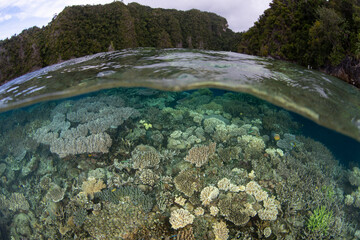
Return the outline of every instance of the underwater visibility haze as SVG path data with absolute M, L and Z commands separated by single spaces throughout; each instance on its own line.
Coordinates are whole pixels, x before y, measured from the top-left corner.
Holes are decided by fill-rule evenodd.
M 234 53 L 199 50 L 142 48 L 96 54 L 47 67 L 13 80 L 0 87 L 0 135 L 0 239 L 207 239 L 360 239 L 360 158 L 358 150 L 360 145 L 360 91 L 333 77 L 286 62 Z

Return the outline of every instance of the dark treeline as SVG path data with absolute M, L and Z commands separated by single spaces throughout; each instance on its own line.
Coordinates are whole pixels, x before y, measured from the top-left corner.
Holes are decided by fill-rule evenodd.
M 255 25 L 244 34 L 241 42 L 238 47 L 239 52 L 263 56 L 270 56 L 299 63 L 305 66 L 310 66 L 317 69 L 321 69 L 346 81 L 360 87 L 360 0 L 273 0 L 268 9 L 259 18 Z
M 137 47 L 146 47 L 169 48 L 175 47 L 220 50 L 236 50 L 236 40 L 240 34 L 236 34 L 227 28 L 227 23 L 226 19 L 215 14 L 196 10 L 184 11 L 161 9 L 155 9 L 135 3 L 131 3 L 127 5 L 117 1 L 110 4 L 93 6 L 89 5 L 67 7 L 45 27 L 41 29 L 36 27 L 25 30 L 20 34 L 0 42 L 0 83 L 4 82 L 31 71 L 65 60 L 100 52 Z

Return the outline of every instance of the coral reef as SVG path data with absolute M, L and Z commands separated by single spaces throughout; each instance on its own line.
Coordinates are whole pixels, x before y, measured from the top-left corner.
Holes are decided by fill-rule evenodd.
M 48 191 L 46 195 L 46 198 L 56 203 L 56 202 L 60 202 L 64 197 L 66 189 L 64 189 L 57 185 L 53 183 L 50 184 L 50 189 Z
M 184 160 L 193 164 L 197 167 L 200 167 L 207 163 L 209 159 L 215 152 L 216 147 L 216 143 L 211 143 L 207 146 L 196 146 L 191 148 L 186 156 Z
M 195 238 L 193 233 L 193 229 L 191 225 L 187 225 L 186 227 L 179 229 L 177 233 L 176 240 L 194 240 L 197 238 Z
M 75 210 L 73 221 L 76 226 L 81 227 L 86 219 L 86 218 L 88 214 L 86 210 L 87 209 L 81 208 L 76 211 Z
M 212 201 L 218 197 L 219 193 L 219 189 L 213 186 L 208 186 L 203 189 L 200 194 L 200 200 L 201 200 L 203 205 L 205 206 L 209 205 Z
M 296 140 L 296 136 L 292 134 L 288 133 L 285 133 L 283 137 L 279 140 L 277 141 L 276 145 L 280 148 L 286 151 L 289 151 L 293 149 L 294 147 L 299 146 L 300 142 Z
M 360 168 L 356 167 L 354 167 L 349 173 L 348 177 L 349 181 L 351 184 L 351 185 L 355 186 L 360 187 Z
M 186 196 L 191 197 L 194 193 L 196 191 L 200 191 L 202 185 L 201 182 L 200 178 L 197 173 L 194 170 L 188 169 L 181 171 L 174 179 L 175 186 L 177 190 L 185 194 Z
M 217 222 L 213 224 L 213 231 L 215 236 L 215 240 L 227 240 L 229 236 L 228 234 L 229 232 L 229 230 L 228 230 L 225 222 L 221 221 L 222 222 Z
M 145 218 L 145 214 L 142 209 L 141 205 L 134 205 L 131 201 L 124 198 L 122 204 L 106 203 L 101 210 L 89 214 L 83 224 L 83 228 L 89 233 L 92 238 L 97 239 L 127 239 L 131 234 L 133 232 L 140 227 L 151 223 L 153 219 L 153 215 L 149 215 Z
M 263 152 L 265 148 L 265 144 L 262 138 L 250 135 L 244 135 L 240 137 L 238 137 L 238 141 L 240 145 L 243 149 L 245 158 L 250 160 L 252 158 L 256 158 L 260 156 Z
M 171 212 L 170 220 L 169 220 L 172 227 L 174 229 L 184 228 L 186 225 L 191 224 L 192 224 L 195 217 L 188 211 L 184 209 L 178 209 Z
M 147 145 L 138 145 L 133 151 L 131 154 L 132 167 L 135 169 L 155 168 L 158 167 L 159 163 L 160 163 L 161 157 L 160 153 L 157 152 L 155 148 Z
M 147 185 L 154 186 L 154 185 L 157 181 L 159 178 L 159 176 L 154 173 L 151 169 L 145 169 L 141 171 L 140 177 L 139 177 L 142 183 Z
M 106 184 L 104 183 L 102 179 L 97 179 L 93 177 L 91 177 L 82 183 L 82 191 L 85 195 L 89 195 L 91 197 L 89 198 L 94 198 L 94 194 L 101 191 L 102 189 L 106 188 Z
M 215 216 L 219 213 L 219 208 L 215 206 L 210 206 L 210 215 Z
M 247 200 L 247 194 L 245 193 L 239 192 L 241 193 L 232 194 L 224 196 L 219 200 L 218 205 L 220 212 L 220 214 L 233 223 L 238 226 L 245 225 L 250 219 L 251 215 L 249 211 L 249 207 L 246 206 Z
M 300 135 L 299 124 L 286 112 L 247 95 L 206 89 L 186 92 L 164 92 L 145 89 L 121 89 L 109 90 L 70 100 L 45 103 L 0 117 L 2 136 L 0 143 L 0 184 L 1 188 L 0 201 L 1 222 L 0 239 L 6 233 L 9 239 L 174 239 L 182 240 L 205 239 L 359 239 L 360 199 L 360 171 L 356 162 L 349 164 L 353 170 L 345 170 L 326 147 L 320 143 Z M 17 125 L 11 116 L 22 119 Z
M 198 207 L 194 210 L 194 214 L 197 216 L 201 216 L 204 215 L 204 211 L 205 212 L 203 208 L 202 207 Z
M 16 193 L 12 193 L 8 201 L 6 201 L 5 206 L 7 205 L 10 210 L 15 212 L 20 210 L 23 211 L 28 211 L 30 207 L 29 203 L 25 197 L 23 193 L 19 193 L 15 192 Z
M 111 128 L 117 127 L 129 118 L 138 116 L 139 112 L 133 108 L 125 107 L 117 107 L 122 101 L 114 102 L 104 98 L 89 97 L 77 102 L 65 102 L 58 105 L 53 111 L 53 118 L 51 122 L 40 128 L 34 133 L 33 137 L 36 141 L 50 146 L 50 151 L 59 155 L 59 157 L 63 158 L 69 155 L 98 152 L 103 153 L 107 153 L 112 143 L 111 137 L 105 131 Z M 77 127 L 72 127 L 73 124 Z
M 263 231 L 263 234 L 265 238 L 269 238 L 271 236 L 272 232 L 271 228 L 270 227 L 266 227 Z
M 110 202 L 115 204 L 119 204 L 121 199 L 122 200 L 126 198 L 131 199 L 132 203 L 136 205 L 140 205 L 143 209 L 143 211 L 148 212 L 150 212 L 153 207 L 153 203 L 154 201 L 152 197 L 143 193 L 140 189 L 136 187 L 124 186 L 119 188 L 110 190 L 111 189 L 106 189 L 100 192 L 98 192 L 94 194 L 95 198 L 97 198 L 103 201 Z

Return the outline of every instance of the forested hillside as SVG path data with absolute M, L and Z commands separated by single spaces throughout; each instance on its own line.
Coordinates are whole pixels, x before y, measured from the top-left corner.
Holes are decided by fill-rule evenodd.
M 296 62 L 300 64 L 314 68 L 321 69 L 346 81 L 360 87 L 360 0 L 273 0 L 270 6 L 253 26 L 244 34 L 241 42 L 238 47 L 239 52 L 264 56 L 268 56 Z
M 177 47 L 219 50 L 236 50 L 236 34 L 227 28 L 227 20 L 213 13 L 203 12 L 198 10 L 182 11 L 162 9 L 155 9 L 135 3 L 126 5 L 118 1 L 110 4 L 93 6 L 89 5 L 67 7 L 45 27 L 41 29 L 36 27 L 25 30 L 20 34 L 0 42 L 0 83 L 10 80 L 25 73 L 65 60 L 100 52 L 136 47 L 156 47 L 160 48 Z

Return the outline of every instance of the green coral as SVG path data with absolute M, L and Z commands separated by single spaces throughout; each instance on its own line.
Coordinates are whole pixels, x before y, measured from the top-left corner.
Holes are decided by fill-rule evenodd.
M 321 206 L 321 207 L 314 210 L 307 223 L 307 228 L 312 232 L 320 232 L 324 234 L 326 234 L 329 228 L 329 226 L 333 219 L 333 213 L 332 211 L 327 209 L 325 206 Z

